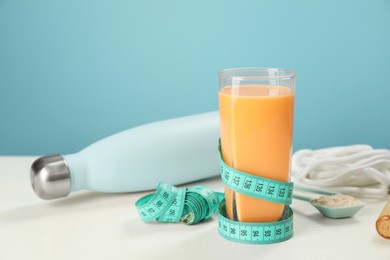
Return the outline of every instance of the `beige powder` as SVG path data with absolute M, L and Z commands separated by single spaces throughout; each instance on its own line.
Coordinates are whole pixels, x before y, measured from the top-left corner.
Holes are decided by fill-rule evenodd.
M 312 204 L 320 206 L 335 207 L 340 207 L 357 205 L 361 204 L 361 202 L 353 197 L 348 195 L 341 194 L 337 194 L 337 195 L 326 196 L 322 196 L 311 201 Z

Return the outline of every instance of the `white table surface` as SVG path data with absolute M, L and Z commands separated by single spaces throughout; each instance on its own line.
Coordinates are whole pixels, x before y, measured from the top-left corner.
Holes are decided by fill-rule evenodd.
M 207 222 L 191 226 L 180 224 L 144 223 L 140 220 L 134 205 L 136 200 L 151 192 L 120 194 L 106 194 L 84 191 L 74 193 L 65 198 L 49 201 L 40 200 L 32 191 L 29 178 L 29 168 L 35 157 L 8 157 L 2 156 L 0 163 L 0 259 L 178 259 L 241 259 L 308 259 L 312 260 L 331 259 L 368 259 L 373 260 L 390 259 L 390 241 L 379 236 L 375 228 L 375 221 L 385 204 L 385 199 L 364 199 L 366 206 L 352 218 L 336 220 L 325 218 L 306 202 L 294 200 L 292 206 L 294 213 L 294 236 L 289 240 L 281 243 L 269 245 L 246 245 L 227 241 L 218 235 L 216 215 Z M 223 191 L 223 185 L 219 177 L 199 182 L 217 191 Z M 186 186 L 196 185 L 192 183 Z

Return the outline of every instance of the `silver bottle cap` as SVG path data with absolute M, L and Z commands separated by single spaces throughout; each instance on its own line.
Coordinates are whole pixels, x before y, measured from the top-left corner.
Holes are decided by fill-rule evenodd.
M 53 199 L 66 196 L 70 193 L 71 189 L 71 185 L 70 172 L 65 160 L 61 155 L 52 155 L 39 158 L 35 160 L 31 167 L 30 174 L 30 179 L 32 187 L 35 193 L 41 198 L 47 200 Z

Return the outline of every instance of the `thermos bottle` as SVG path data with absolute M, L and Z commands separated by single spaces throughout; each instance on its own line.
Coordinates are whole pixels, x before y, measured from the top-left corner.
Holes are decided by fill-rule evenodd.
M 108 192 L 112 193 L 141 191 L 155 189 L 160 181 L 176 185 L 211 177 L 219 174 L 219 160 L 218 149 L 219 127 L 218 111 L 160 121 L 132 128 L 103 139 L 85 148 L 79 152 L 67 155 L 54 155 L 38 158 L 31 166 L 30 178 L 33 189 L 38 196 L 43 199 L 53 199 L 66 196 L 72 192 L 86 189 L 101 192 Z

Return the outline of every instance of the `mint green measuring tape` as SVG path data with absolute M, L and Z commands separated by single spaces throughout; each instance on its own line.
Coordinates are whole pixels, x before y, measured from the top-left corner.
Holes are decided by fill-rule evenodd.
M 201 221 L 209 218 L 218 211 L 218 206 L 224 195 L 224 193 L 214 192 L 205 186 L 200 185 L 190 188 L 178 188 L 163 182 L 160 182 L 155 193 L 143 197 L 136 202 L 136 207 L 142 220 L 146 222 L 152 221 L 154 219 L 159 222 L 183 222 L 187 224 L 195 224 Z
M 225 238 L 232 241 L 249 244 L 268 244 L 280 242 L 287 240 L 293 236 L 293 212 L 288 205 L 285 209 L 280 220 L 275 222 L 240 222 L 228 219 L 226 216 L 226 209 L 225 200 L 220 202 L 218 219 L 219 225 L 219 234 Z M 236 192 L 257 198 L 287 205 L 291 204 L 292 200 L 293 182 L 282 182 L 262 177 L 251 175 L 237 170 L 228 166 L 220 158 L 221 170 L 221 176 L 223 181 L 226 186 Z
M 154 220 L 161 222 L 182 222 L 190 225 L 198 223 L 209 218 L 218 212 L 218 230 L 220 235 L 229 240 L 241 243 L 252 244 L 268 244 L 280 242 L 287 240 L 293 236 L 293 212 L 289 206 L 285 207 L 285 211 L 281 219 L 275 222 L 240 222 L 228 219 L 226 216 L 226 208 L 224 194 L 219 192 L 215 192 L 204 186 L 200 185 L 189 188 L 178 188 L 160 181 L 155 193 L 147 195 L 139 199 L 136 203 L 136 207 L 142 220 L 146 222 Z M 287 205 L 291 204 L 292 200 L 293 182 L 282 182 L 248 174 L 237 170 L 228 166 L 220 159 L 221 171 L 221 176 L 223 181 L 226 186 L 236 192 L 257 198 Z

